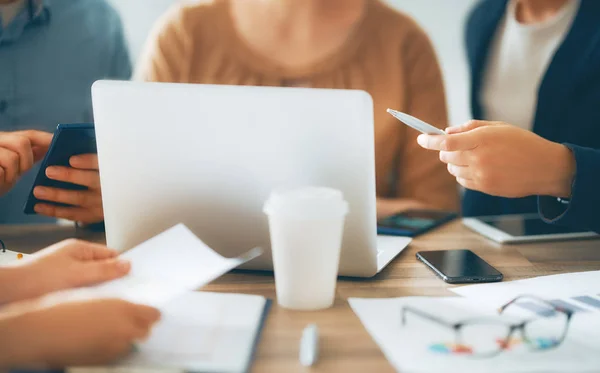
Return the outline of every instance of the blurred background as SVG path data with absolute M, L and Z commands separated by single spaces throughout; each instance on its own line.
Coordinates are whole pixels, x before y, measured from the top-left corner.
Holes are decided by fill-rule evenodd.
M 463 39 L 464 27 L 467 14 L 478 0 L 386 0 L 391 6 L 412 16 L 425 30 L 433 42 L 442 66 L 446 87 L 450 118 L 450 123 L 454 125 L 462 123 L 470 119 L 469 98 L 469 76 L 467 68 Z M 120 12 L 125 26 L 134 64 L 137 60 L 149 31 L 156 20 L 170 5 L 179 1 L 191 1 L 189 0 L 110 0 Z

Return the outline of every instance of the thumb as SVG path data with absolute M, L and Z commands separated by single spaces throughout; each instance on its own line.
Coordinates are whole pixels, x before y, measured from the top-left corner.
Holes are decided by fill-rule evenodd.
M 19 131 L 18 133 L 28 138 L 32 146 L 39 146 L 47 149 L 50 145 L 52 141 L 53 137 L 52 133 L 42 131 L 34 130 L 26 130 L 24 131 Z
M 449 134 L 454 134 L 471 131 L 477 128 L 494 124 L 494 122 L 483 121 L 475 120 L 471 120 L 466 123 L 459 126 L 453 127 L 449 127 L 446 129 L 446 133 Z
M 153 325 L 160 320 L 161 316 L 160 311 L 152 307 L 136 304 L 131 304 L 132 309 L 131 309 L 135 327 L 136 331 L 136 335 L 134 336 L 136 340 L 143 340 L 147 339 L 151 331 Z
M 110 259 L 108 260 L 99 260 L 82 263 L 80 266 L 80 270 L 78 274 L 77 286 L 87 286 L 96 284 L 120 278 L 128 274 L 131 269 L 131 264 L 126 261 L 115 259 Z
M 132 304 L 132 313 L 134 317 L 137 321 L 140 326 L 144 327 L 148 327 L 160 320 L 161 315 L 160 311 L 156 308 L 144 305 L 136 304 Z

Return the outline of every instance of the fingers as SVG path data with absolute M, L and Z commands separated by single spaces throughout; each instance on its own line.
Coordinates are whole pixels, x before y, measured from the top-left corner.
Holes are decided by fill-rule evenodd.
M 103 245 L 86 241 L 72 239 L 70 240 L 63 241 L 63 245 L 66 244 L 70 255 L 75 258 L 82 261 L 90 261 L 111 259 L 116 258 L 119 254 L 116 250 L 110 249 Z
M 155 323 L 160 319 L 161 315 L 159 310 L 153 307 L 142 305 L 135 304 L 135 309 L 133 310 L 133 314 L 137 321 L 143 326 L 149 326 Z
M 476 185 L 474 181 L 461 178 L 456 178 L 457 182 L 462 186 L 468 189 L 471 189 L 475 190 L 477 189 Z
M 70 167 L 54 166 L 46 168 L 46 175 L 51 179 L 75 184 L 85 186 L 91 189 L 100 189 L 100 180 L 98 171 L 88 170 L 82 170 Z
M 98 159 L 97 154 L 84 154 L 71 157 L 69 163 L 74 168 L 85 170 L 99 170 Z
M 457 166 L 453 164 L 448 164 L 447 166 L 448 172 L 454 176 L 454 177 L 463 179 L 467 180 L 471 180 L 473 179 L 472 170 L 470 167 L 465 167 Z
M 42 253 L 46 254 L 59 252 L 81 261 L 86 261 L 103 260 L 116 258 L 119 254 L 116 250 L 111 249 L 103 245 L 91 242 L 70 238 L 57 243 L 45 249 L 38 251 L 35 255 Z
M 475 149 L 478 146 L 476 137 L 471 133 L 458 133 L 460 134 L 448 135 L 429 135 L 423 134 L 418 136 L 417 141 L 420 146 L 426 149 L 441 151 L 462 151 Z
M 28 170 L 32 167 L 34 162 L 34 158 L 31 143 L 27 137 L 16 134 L 8 134 L 0 136 L 0 148 L 4 148 L 13 152 L 17 154 L 18 160 L 18 164 L 17 173 L 18 175 L 22 174 Z
M 134 304 L 130 304 L 131 314 L 133 318 L 136 327 L 134 333 L 134 340 L 145 340 L 149 335 L 152 327 L 155 323 L 159 321 L 161 316 L 160 311 L 155 308 L 143 305 Z
M 19 158 L 18 154 L 10 150 L 4 148 L 0 148 L 0 169 L 2 169 L 3 178 L 0 181 L 2 185 L 11 185 L 15 183 L 18 177 L 19 173 Z
M 458 166 L 469 166 L 469 152 L 465 152 L 461 151 L 453 152 L 440 151 L 439 156 L 441 161 L 448 164 L 452 164 Z
M 445 142 L 447 136 L 443 135 L 430 135 L 422 134 L 417 137 L 417 141 L 420 146 L 426 149 L 433 150 L 445 150 Z
M 19 131 L 15 133 L 25 137 L 29 140 L 31 146 L 38 149 L 38 151 L 34 153 L 34 162 L 41 160 L 48 150 L 53 138 L 53 134 L 46 132 L 34 130 L 29 130 L 25 131 Z
M 102 200 L 100 189 L 100 180 L 98 171 L 92 170 L 83 170 L 71 167 L 54 166 L 46 168 L 46 175 L 51 179 L 84 186 L 88 188 L 87 190 L 69 190 L 45 187 L 36 187 L 33 194 L 40 200 L 66 204 L 71 206 L 64 207 L 56 206 L 49 204 L 38 204 L 33 208 L 37 213 L 48 216 L 86 223 L 96 223 L 102 221 L 104 217 L 103 213 Z M 85 155 L 83 159 L 75 160 L 75 163 L 81 162 L 87 167 L 93 167 L 97 165 L 97 157 L 94 155 Z
M 34 163 L 38 162 L 44 158 L 48 150 L 48 149 L 41 147 L 37 146 L 33 146 L 32 149 L 34 161 Z
M 77 271 L 73 273 L 73 282 L 75 287 L 92 285 L 120 278 L 128 274 L 131 269 L 131 264 L 126 261 L 115 259 L 107 259 L 87 262 L 77 267 Z
M 492 124 L 492 122 L 473 120 L 471 120 L 464 124 L 459 126 L 454 127 L 450 127 L 446 129 L 446 133 L 449 134 L 455 134 L 470 131 L 474 129 Z
M 52 217 L 89 224 L 101 222 L 103 219 L 103 212 L 102 205 L 94 208 L 70 207 L 62 207 L 49 204 L 39 203 L 34 206 L 34 211 L 39 214 Z
M 67 204 L 73 206 L 86 207 L 102 206 L 102 199 L 101 194 L 96 191 L 88 190 L 70 190 L 39 186 L 34 189 L 34 196 L 40 200 L 61 203 Z

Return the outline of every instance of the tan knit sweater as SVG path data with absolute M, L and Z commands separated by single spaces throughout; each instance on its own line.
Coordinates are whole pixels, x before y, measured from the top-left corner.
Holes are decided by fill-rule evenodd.
M 416 142 L 417 132 L 403 125 L 384 111 L 389 107 L 411 114 L 441 128 L 447 127 L 447 114 L 442 77 L 433 48 L 426 35 L 412 19 L 391 9 L 377 0 L 369 0 L 365 16 L 345 44 L 333 54 L 309 67 L 291 71 L 256 53 L 237 35 L 227 0 L 215 0 L 192 4 L 177 5 L 161 19 L 148 42 L 137 73 L 138 77 L 147 81 L 216 84 L 272 86 L 300 85 L 318 88 L 361 89 L 370 93 L 374 101 L 377 193 L 379 197 L 414 199 L 437 208 L 458 210 L 458 194 L 454 178 L 447 173 L 445 165 L 438 160 L 438 154 L 421 149 Z

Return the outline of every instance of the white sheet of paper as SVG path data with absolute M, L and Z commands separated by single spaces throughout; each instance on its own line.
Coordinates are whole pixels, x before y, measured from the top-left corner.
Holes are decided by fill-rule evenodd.
M 536 277 L 528 279 L 507 282 L 471 285 L 454 288 L 449 290 L 465 297 L 470 301 L 489 308 L 498 308 L 513 299 L 521 295 L 534 295 L 557 305 L 575 312 L 570 325 L 570 330 L 582 335 L 587 335 L 590 340 L 596 340 L 600 345 L 600 271 L 589 271 Z M 535 315 L 536 311 L 534 306 L 529 302 L 519 303 L 522 314 Z
M 134 248 L 122 254 L 121 257 L 130 261 L 132 268 L 130 274 L 123 278 L 92 287 L 61 292 L 53 295 L 46 300 L 53 302 L 58 302 L 81 299 L 98 298 L 117 298 L 136 303 L 159 307 L 187 291 L 196 290 L 238 266 L 260 255 L 263 251 L 257 248 L 250 251 L 241 257 L 231 258 L 226 258 L 218 254 L 205 244 L 188 229 L 182 223 L 148 240 Z
M 368 331 L 395 369 L 402 372 L 454 372 L 458 373 L 505 372 L 596 372 L 600 364 L 600 347 L 593 345 L 580 335 L 569 332 L 565 341 L 557 348 L 544 351 L 531 352 L 526 346 L 519 342 L 509 350 L 490 358 L 476 358 L 443 350 L 455 341 L 453 330 L 414 316 L 408 316 L 406 325 L 402 326 L 401 319 L 402 306 L 408 305 L 451 322 L 455 322 L 472 318 L 489 317 L 514 322 L 521 318 L 513 316 L 500 316 L 494 311 L 480 307 L 470 300 L 462 298 L 405 297 L 389 299 L 349 299 L 350 305 Z
M 476 298 L 480 301 L 491 307 L 497 307 L 511 300 L 517 296 L 525 294 L 535 295 L 548 300 L 559 299 L 563 299 L 586 294 L 600 295 L 600 271 L 589 271 L 536 277 L 522 280 L 463 286 L 449 289 L 455 293 L 465 297 Z

